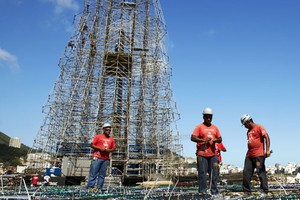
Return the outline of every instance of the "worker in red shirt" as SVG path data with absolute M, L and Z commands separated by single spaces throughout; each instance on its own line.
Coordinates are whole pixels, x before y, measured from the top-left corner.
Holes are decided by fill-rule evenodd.
M 220 143 L 216 143 L 216 153 L 218 161 L 218 180 L 221 180 L 219 179 L 220 177 L 220 170 L 222 163 L 222 158 L 221 151 L 226 152 L 227 150 L 223 143 L 222 142 Z
M 216 153 L 218 160 L 219 164 L 222 164 L 222 160 L 221 151 L 226 152 L 227 150 L 224 145 L 223 143 L 216 143 Z
M 37 186 L 38 184 L 38 182 L 39 178 L 37 174 L 35 174 L 31 179 L 31 186 Z
M 104 133 L 95 135 L 91 143 L 91 147 L 93 148 L 93 152 L 92 155 L 93 159 L 91 164 L 88 182 L 87 185 L 87 189 L 95 187 L 96 181 L 97 181 L 96 189 L 99 190 L 103 187 L 104 181 L 106 175 L 107 165 L 109 164 L 110 160 L 110 153 L 114 151 L 116 147 L 115 142 L 112 136 L 110 136 L 111 130 L 111 125 L 108 123 L 104 123 L 103 127 L 103 132 Z
M 270 148 L 270 139 L 268 134 L 265 128 L 261 125 L 255 123 L 250 115 L 244 114 L 241 118 L 241 123 L 247 128 L 248 150 L 245 158 L 243 174 L 243 190 L 246 196 L 251 195 L 251 179 L 255 169 L 259 177 L 261 190 L 262 190 L 262 196 L 265 196 L 268 192 L 268 182 L 266 173 L 265 162 L 265 158 L 269 157 L 271 153 Z
M 207 194 L 207 172 L 210 176 L 210 193 L 214 196 L 218 196 L 220 195 L 219 191 L 217 187 L 218 175 L 218 162 L 216 154 L 216 143 L 222 143 L 222 138 L 218 127 L 212 124 L 213 113 L 211 108 L 205 108 L 203 111 L 203 123 L 197 125 L 194 130 L 191 136 L 191 141 L 196 142 L 197 169 L 198 167 L 198 191 L 201 198 L 209 198 L 211 194 Z

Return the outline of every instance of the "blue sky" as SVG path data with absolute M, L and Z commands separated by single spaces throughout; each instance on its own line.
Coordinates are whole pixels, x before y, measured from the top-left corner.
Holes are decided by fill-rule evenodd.
M 195 156 L 195 143 L 190 141 L 190 135 L 196 125 L 202 122 L 202 110 L 207 106 L 212 108 L 214 112 L 213 123 L 219 127 L 228 152 L 223 153 L 223 161 L 228 164 L 232 164 L 242 167 L 246 150 L 246 129 L 240 125 L 240 118 L 242 114 L 247 113 L 251 115 L 256 123 L 262 124 L 268 130 L 271 140 L 271 148 L 274 152 L 272 156 L 266 160 L 266 165 L 273 165 L 279 163 L 284 165 L 290 162 L 300 163 L 300 157 L 296 155 L 299 136 L 300 109 L 299 105 L 300 99 L 300 71 L 300 25 L 300 0 L 202 0 L 174 1 L 160 0 L 168 31 L 167 46 L 170 63 L 173 69 L 173 75 L 171 81 L 174 94 L 181 117 L 177 124 L 182 137 L 185 156 Z M 58 63 L 72 31 L 72 22 L 74 15 L 80 12 L 82 1 L 76 0 L 1 0 L 0 5 L 0 125 L 0 131 L 12 137 L 19 137 L 25 145 L 31 146 L 35 137 L 44 118 L 42 107 L 45 103 L 59 73 Z

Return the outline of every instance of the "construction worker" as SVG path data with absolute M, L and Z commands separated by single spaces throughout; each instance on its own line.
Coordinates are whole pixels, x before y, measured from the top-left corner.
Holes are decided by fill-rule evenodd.
M 216 143 L 216 154 L 218 159 L 218 163 L 221 164 L 222 162 L 222 158 L 221 151 L 226 152 L 227 150 L 223 143 L 222 142 L 220 143 Z
M 223 143 L 222 142 L 220 143 L 216 143 L 216 153 L 218 161 L 218 181 L 220 178 L 220 169 L 222 165 L 222 158 L 221 151 L 226 152 L 227 150 Z
M 104 181 L 106 174 L 107 166 L 109 163 L 110 157 L 110 153 L 114 151 L 116 147 L 115 142 L 112 136 L 110 136 L 111 129 L 111 125 L 108 123 L 104 123 L 103 127 L 103 132 L 104 133 L 95 135 L 91 143 L 91 148 L 93 148 L 93 152 L 92 155 L 93 159 L 91 164 L 89 176 L 87 185 L 87 189 L 92 188 L 95 186 L 97 179 L 97 185 L 95 189 L 98 191 L 103 187 Z
M 34 174 L 31 179 L 31 186 L 37 186 L 38 184 L 39 179 L 38 174 Z
M 261 125 L 255 124 L 251 116 L 247 114 L 243 114 L 240 120 L 243 126 L 248 129 L 247 133 L 248 145 L 248 150 L 245 158 L 243 174 L 243 190 L 246 196 L 251 196 L 251 179 L 255 169 L 257 173 L 261 184 L 260 185 L 262 192 L 261 196 L 265 196 L 268 192 L 268 182 L 266 173 L 265 162 L 265 158 L 270 156 L 271 153 L 270 148 L 270 139 L 268 134 L 265 128 Z
M 196 148 L 197 163 L 198 173 L 198 191 L 201 198 L 209 198 L 211 195 L 207 193 L 207 189 L 214 196 L 220 196 L 219 191 L 217 187 L 218 175 L 218 162 L 216 154 L 216 143 L 222 143 L 222 138 L 218 127 L 212 124 L 213 113 L 211 108 L 205 108 L 202 113 L 204 122 L 196 126 L 191 136 L 191 141 L 197 143 Z M 207 188 L 207 173 L 209 173 L 210 181 L 210 189 Z

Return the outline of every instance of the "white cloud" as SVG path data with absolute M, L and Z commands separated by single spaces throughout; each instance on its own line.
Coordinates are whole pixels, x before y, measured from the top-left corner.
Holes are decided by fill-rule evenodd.
M 57 27 L 57 22 L 65 26 L 66 32 L 71 33 L 73 30 L 73 25 L 70 21 L 68 16 L 70 14 L 78 12 L 80 9 L 80 5 L 79 5 L 78 0 L 40 0 L 40 1 L 49 3 L 50 2 L 54 7 L 54 17 L 52 22 L 48 22 L 48 24 L 51 28 L 54 25 L 54 29 L 58 28 Z M 53 23 L 55 22 L 55 26 Z M 79 1 L 80 3 L 82 0 Z
M 55 13 L 59 14 L 63 12 L 64 10 L 68 9 L 77 11 L 79 8 L 80 7 L 78 3 L 74 0 L 49 0 L 55 4 Z
M 19 70 L 20 69 L 19 65 L 17 61 L 17 57 L 8 52 L 1 48 L 0 49 L 0 66 L 5 66 L 3 67 L 7 66 L 9 67 L 11 71 L 15 72 Z

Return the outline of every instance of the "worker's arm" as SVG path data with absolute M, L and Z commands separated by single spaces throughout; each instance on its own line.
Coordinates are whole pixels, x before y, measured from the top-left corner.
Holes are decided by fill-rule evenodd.
M 203 140 L 205 139 L 200 139 L 200 138 L 194 135 L 191 135 L 191 141 L 198 143 L 199 142 L 207 142 L 208 140 L 209 139 Z
M 109 148 L 105 149 L 106 152 L 113 152 L 116 148 L 116 146 L 112 147 L 114 148 L 107 149 Z
M 266 148 L 266 154 L 265 152 L 266 157 L 269 157 L 271 153 L 270 148 L 270 139 L 268 134 L 267 132 L 264 136 Z
M 213 139 L 209 138 L 203 139 L 198 137 L 194 135 L 191 135 L 191 141 L 198 143 L 201 142 L 207 143 L 211 141 Z M 213 142 L 218 143 L 222 142 L 222 138 L 220 137 L 221 138 L 214 139 Z
M 222 141 L 222 137 L 220 137 L 215 139 L 212 141 L 215 143 L 221 143 Z
M 91 148 L 95 149 L 96 150 L 105 151 L 105 148 L 102 148 L 93 144 L 91 144 Z

